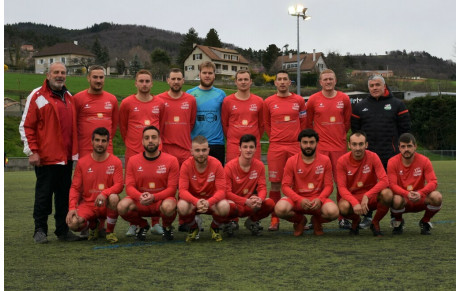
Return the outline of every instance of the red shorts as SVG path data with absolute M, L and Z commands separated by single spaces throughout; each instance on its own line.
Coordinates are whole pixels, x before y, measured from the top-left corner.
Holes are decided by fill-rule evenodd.
M 226 148 L 226 161 L 227 163 L 233 159 L 239 157 L 240 153 L 239 144 L 229 143 L 227 143 Z M 254 155 L 254 158 L 261 160 L 261 147 L 260 143 L 259 143 L 256 148 L 256 151 Z
M 136 205 L 137 211 L 141 217 L 157 217 L 161 216 L 160 207 L 163 201 L 169 199 L 171 199 L 175 201 L 175 197 L 169 197 L 163 200 L 155 201 L 151 204 L 146 206 L 146 205 L 141 204 L 140 202 L 129 197 L 126 197 L 122 199 L 131 199 L 134 203 Z
M 286 145 L 283 145 L 271 143 L 269 147 L 267 155 L 267 159 L 269 175 L 269 182 L 281 182 L 283 176 L 284 168 L 289 157 L 293 156 L 301 151 L 298 143 Z
M 414 213 L 423 211 L 427 209 L 427 204 L 426 206 L 425 201 L 426 197 L 422 196 L 420 200 L 416 202 L 410 201 L 409 199 L 405 198 L 405 209 L 404 213 L 410 213 L 408 212 Z
M 327 151 L 317 150 L 318 153 L 328 156 L 331 162 L 333 175 L 334 182 L 337 184 L 337 178 L 336 180 L 337 174 L 337 167 L 336 169 L 338 159 L 347 152 L 346 150 L 342 151 Z
M 191 154 L 190 150 L 185 150 L 184 148 L 177 146 L 173 144 L 163 144 L 163 150 L 164 152 L 174 156 L 178 159 L 179 165 L 180 166 L 181 166 L 183 162 L 191 156 Z
M 77 215 L 84 218 L 87 221 L 93 220 L 99 218 L 106 218 L 107 216 L 107 208 L 106 206 L 96 207 L 93 202 L 89 203 L 90 202 L 86 202 L 79 205 L 78 204 L 77 211 Z
M 297 201 L 299 202 L 294 202 L 291 198 L 287 197 L 284 197 L 280 199 L 288 202 L 292 205 L 293 209 L 294 212 L 303 214 L 316 215 L 321 215 L 321 206 L 319 209 L 312 211 L 314 210 L 306 210 L 301 207 L 301 200 Z M 323 205 L 327 203 L 333 203 L 332 199 L 326 198 L 323 204 Z M 310 200 L 311 201 L 316 198 L 310 197 L 305 197 L 305 198 Z
M 369 211 L 376 210 L 377 208 L 378 201 L 377 199 L 378 195 L 374 195 L 373 198 L 369 198 L 368 203 L 368 205 Z M 364 195 L 365 194 L 358 194 L 353 196 L 361 203 L 362 199 Z M 341 199 L 343 199 L 342 197 Z M 351 203 L 350 204 L 351 206 Z

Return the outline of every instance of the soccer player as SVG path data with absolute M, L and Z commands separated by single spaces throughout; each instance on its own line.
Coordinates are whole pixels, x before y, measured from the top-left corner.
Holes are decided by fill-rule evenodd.
M 332 169 L 331 162 L 327 156 L 316 152 L 317 144 L 320 139 L 317 133 L 312 129 L 304 129 L 299 133 L 298 138 L 301 152 L 289 158 L 284 169 L 284 174 L 282 182 L 282 190 L 285 195 L 275 206 L 275 211 L 278 217 L 285 219 L 293 223 L 294 229 L 294 236 L 302 236 L 307 220 L 304 214 L 311 214 L 314 231 L 314 234 L 319 236 L 324 234 L 322 224 L 336 219 L 339 215 L 339 210 L 337 206 L 329 197 L 333 190 Z
M 328 156 L 331 161 L 334 181 L 337 185 L 337 171 L 336 167 L 338 158 L 347 152 L 347 143 L 346 139 L 347 133 L 350 128 L 351 104 L 349 96 L 342 92 L 334 89 L 337 81 L 334 71 L 327 69 L 320 72 L 319 80 L 322 90 L 310 96 L 306 105 L 307 115 L 307 128 L 312 128 L 319 134 L 319 141 L 317 147 L 317 152 Z M 339 217 L 339 227 L 348 229 L 352 226 L 349 221 Z M 340 195 L 337 190 L 337 203 L 340 199 Z
M 177 190 L 179 173 L 179 165 L 177 159 L 173 156 L 159 150 L 159 146 L 161 141 L 159 129 L 151 125 L 143 129 L 142 142 L 145 151 L 136 155 L 131 158 L 126 170 L 126 190 L 127 196 L 121 200 L 118 206 L 118 211 L 122 218 L 134 225 L 139 227 L 136 235 L 137 239 L 142 241 L 146 239 L 147 233 L 150 227 L 147 221 L 143 217 L 161 216 L 163 229 L 163 240 L 173 240 L 172 223 L 176 216 L 176 203 L 175 194 Z
M 180 170 L 179 187 L 179 195 L 180 199 L 177 204 L 177 210 L 182 219 L 189 227 L 189 233 L 186 238 L 186 242 L 191 242 L 196 239 L 199 232 L 199 228 L 195 219 L 195 214 L 207 214 L 212 215 L 213 219 L 210 229 L 212 239 L 218 242 L 223 240 L 219 230 L 219 225 L 225 222 L 230 208 L 229 204 L 225 197 L 226 188 L 224 171 L 222 165 L 219 160 L 209 155 L 210 149 L 206 137 L 199 135 L 192 140 L 191 157 L 184 162 Z
M 370 227 L 374 236 L 383 236 L 380 227 L 379 222 L 386 214 L 392 202 L 393 196 L 392 191 L 388 188 L 388 178 L 384 168 L 377 154 L 367 150 L 368 144 L 365 133 L 361 131 L 356 131 L 350 136 L 348 145 L 351 151 L 340 157 L 338 161 L 337 170 L 337 175 L 338 189 L 341 195 L 341 199 L 338 204 L 340 212 L 344 217 L 352 220 L 352 227 L 349 234 L 355 235 L 359 234 L 360 215 L 364 215 L 370 211 L 378 209 L 371 223 Z
M 142 142 L 143 129 L 147 126 L 153 125 L 160 130 L 163 131 L 164 122 L 165 106 L 163 99 L 149 94 L 153 85 L 152 75 L 150 71 L 146 70 L 141 70 L 136 73 L 135 85 L 137 88 L 137 93 L 127 97 L 121 102 L 119 115 L 120 129 L 121 135 L 126 145 L 125 158 L 125 169 L 127 167 L 130 157 L 136 154 L 142 153 L 144 149 Z M 154 218 L 152 226 L 152 231 L 162 235 L 163 231 L 158 223 L 160 218 Z M 126 234 L 131 237 L 135 235 L 136 230 L 134 225 L 130 225 Z
M 256 140 L 260 141 L 264 131 L 263 116 L 263 99 L 258 96 L 251 93 L 250 89 L 252 82 L 250 74 L 248 70 L 239 70 L 235 75 L 235 84 L 237 88 L 237 92 L 226 97 L 223 102 L 222 107 L 222 123 L 224 134 L 227 140 L 226 147 L 226 158 L 227 162 L 239 156 L 240 152 L 240 147 L 239 143 L 242 136 L 246 134 L 251 134 L 255 136 Z M 261 161 L 261 147 L 259 142 L 254 156 Z
M 352 132 L 359 130 L 363 131 L 367 134 L 367 138 L 369 145 L 369 150 L 376 153 L 379 157 L 385 169 L 387 168 L 387 163 L 390 158 L 398 153 L 398 137 L 402 134 L 410 131 L 410 114 L 403 101 L 395 97 L 385 84 L 385 79 L 380 75 L 371 75 L 368 80 L 369 96 L 359 103 L 352 107 L 351 126 Z M 372 215 L 371 211 L 369 214 L 364 217 L 360 227 L 365 229 L 369 226 Z
M 215 64 L 209 61 L 205 61 L 199 65 L 200 86 L 187 90 L 186 92 L 196 97 L 197 109 L 196 122 L 191 135 L 192 139 L 199 135 L 205 136 L 208 141 L 210 149 L 210 155 L 218 159 L 224 167 L 225 161 L 225 154 L 224 135 L 222 127 L 221 114 L 222 103 L 226 95 L 224 91 L 213 86 L 215 79 L 215 74 L 216 68 Z
M 248 217 L 245 222 L 245 226 L 253 235 L 258 236 L 263 228 L 260 225 L 260 220 L 266 217 L 273 211 L 275 204 L 273 200 L 266 197 L 267 192 L 266 188 L 265 173 L 265 165 L 259 160 L 254 158 L 257 150 L 257 140 L 255 136 L 247 133 L 240 138 L 239 147 L 240 155 L 226 164 L 224 169 L 227 189 L 226 193 L 226 197 L 230 204 L 229 220 L 232 221 L 223 228 L 230 236 L 233 235 L 233 230 L 238 229 L 232 220 L 238 217 Z M 235 207 L 237 211 L 234 211 Z
M 94 130 L 99 127 L 104 127 L 109 130 L 110 141 L 107 149 L 109 153 L 113 153 L 113 146 L 112 141 L 117 129 L 119 116 L 118 107 L 118 102 L 115 96 L 103 90 L 105 81 L 104 67 L 98 65 L 94 65 L 88 68 L 87 79 L 90 85 L 89 89 L 84 90 L 74 95 L 74 102 L 76 110 L 77 120 L 79 155 L 80 158 L 93 152 L 92 140 L 91 137 Z
M 270 144 L 267 155 L 269 178 L 271 185 L 269 196 L 276 204 L 281 197 L 281 183 L 283 175 L 283 170 L 288 158 L 299 153 L 298 143 L 296 138 L 302 129 L 306 128 L 306 110 L 304 98 L 294 93 L 289 92 L 289 88 L 291 81 L 287 72 L 282 70 L 276 74 L 276 78 L 274 83 L 277 89 L 277 93 L 264 100 L 264 128 L 268 135 Z M 279 229 L 279 219 L 273 211 L 269 231 L 275 231 Z
M 114 232 L 115 225 L 118 217 L 117 206 L 119 199 L 118 194 L 122 192 L 124 186 L 123 179 L 123 169 L 121 161 L 115 156 L 107 151 L 110 139 L 110 134 L 107 128 L 97 128 L 93 131 L 91 140 L 93 148 L 93 152 L 79 159 L 75 171 L 69 195 L 69 210 L 66 219 L 69 228 L 75 231 L 80 231 L 90 228 L 88 240 L 94 240 L 98 238 L 99 232 L 97 226 L 99 218 L 107 219 L 106 240 L 111 243 L 116 243 L 118 240 Z
M 36 177 L 34 210 L 33 215 L 35 226 L 33 238 L 36 243 L 47 243 L 48 225 L 48 216 L 52 213 L 53 197 L 54 192 L 55 219 L 56 227 L 55 233 L 59 240 L 66 241 L 74 241 L 80 238 L 70 231 L 66 222 L 66 216 L 68 211 L 69 191 L 71 185 L 73 161 L 78 159 L 78 144 L 75 111 L 72 98 L 65 85 L 66 77 L 66 66 L 60 62 L 55 62 L 50 65 L 46 78 L 42 86 L 33 90 L 27 99 L 19 129 L 24 146 L 24 152 L 28 157 L 30 165 L 34 166 Z
M 411 133 L 403 133 L 399 139 L 399 152 L 401 153 L 389 159 L 387 168 L 390 186 L 394 194 L 391 210 L 394 216 L 393 227 L 393 234 L 402 234 L 404 224 L 403 213 L 425 211 L 424 215 L 419 223 L 422 235 L 431 235 L 431 230 L 430 219 L 441 209 L 442 201 L 442 196 L 440 192 L 436 191 L 437 185 L 437 178 L 435 174 L 430 160 L 426 157 L 416 152 L 417 146 L 415 138 Z
M 163 152 L 169 153 L 177 158 L 180 166 L 190 156 L 191 140 L 191 132 L 195 125 L 196 113 L 197 110 L 195 98 L 191 95 L 182 91 L 182 87 L 184 83 L 183 75 L 180 69 L 174 68 L 170 70 L 167 80 L 170 89 L 167 91 L 156 96 L 163 99 L 165 103 L 164 124 L 164 129 L 162 132 L 162 138 Z

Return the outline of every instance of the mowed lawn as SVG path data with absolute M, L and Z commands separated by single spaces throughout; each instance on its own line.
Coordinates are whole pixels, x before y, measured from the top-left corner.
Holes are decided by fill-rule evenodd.
M 125 235 L 128 225 L 122 218 L 118 219 L 116 231 L 120 240 L 116 245 L 110 245 L 103 239 L 93 242 L 83 241 L 71 243 L 58 242 L 54 234 L 54 218 L 50 216 L 49 243 L 44 245 L 34 244 L 32 236 L 34 227 L 32 218 L 35 176 L 33 172 L 6 172 L 4 176 L 5 185 L 4 242 L 4 288 L 12 290 L 32 289 L 40 290 L 206 290 L 455 290 L 455 203 L 455 161 L 437 161 L 433 163 L 439 180 L 438 190 L 444 195 L 443 208 L 432 220 L 434 226 L 431 236 L 421 236 L 418 224 L 423 213 L 405 215 L 406 225 L 403 236 L 392 236 L 389 213 L 380 224 L 385 235 L 381 238 L 373 237 L 370 230 L 361 230 L 359 237 L 349 236 L 347 231 L 339 230 L 336 221 L 325 225 L 325 236 L 315 237 L 310 231 L 299 237 L 292 236 L 292 224 L 282 220 L 280 232 L 267 232 L 269 218 L 261 222 L 265 229 L 262 237 L 252 237 L 244 227 L 244 219 L 240 219 L 240 230 L 236 237 L 226 238 L 220 243 L 211 241 L 209 231 L 210 218 L 204 217 L 205 230 L 198 241 L 189 244 L 184 242 L 185 234 L 176 232 L 174 241 L 164 243 L 159 235 L 149 234 L 146 242 L 139 243 Z M 177 229 L 177 219 L 174 224 Z

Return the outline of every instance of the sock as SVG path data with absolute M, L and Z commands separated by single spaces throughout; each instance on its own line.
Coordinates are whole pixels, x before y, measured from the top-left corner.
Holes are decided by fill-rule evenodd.
M 405 208 L 399 209 L 398 210 L 396 209 L 390 208 L 391 212 L 392 213 L 394 218 L 395 218 L 395 221 L 402 221 L 402 216 L 405 211 Z
M 150 225 L 154 226 L 155 224 L 159 224 L 160 218 L 161 217 L 151 217 L 151 222 L 152 224 Z
M 275 206 L 275 202 L 271 199 L 269 198 L 262 202 L 262 206 L 261 209 L 250 216 L 251 220 L 256 221 L 258 221 L 262 219 L 267 217 L 272 213 Z
M 111 233 L 113 232 L 117 221 L 118 216 L 118 212 L 119 211 L 108 208 L 107 209 L 107 217 L 106 222 L 107 220 L 107 226 L 106 231 L 107 233 Z
M 373 219 L 372 220 L 372 224 L 373 222 L 374 226 L 377 226 L 382 218 L 386 215 L 390 208 L 380 203 L 378 203 L 377 206 L 377 210 L 375 215 Z
M 173 211 L 175 212 L 170 216 L 166 216 L 165 214 L 161 213 L 162 223 L 163 228 L 170 227 L 175 219 L 177 214 L 177 211 Z M 159 223 L 159 219 L 158 217 L 158 221 Z M 153 217 L 152 220 L 153 222 Z
M 287 221 L 295 223 L 300 223 L 303 218 L 303 214 L 297 213 L 295 213 L 292 217 L 287 219 Z
M 132 210 L 134 211 L 130 211 L 124 215 L 122 215 L 122 218 L 129 222 L 133 225 L 137 225 L 141 228 L 148 226 L 148 222 L 139 215 L 138 211 Z
M 428 223 L 433 216 L 440 210 L 442 205 L 438 206 L 427 205 L 425 213 L 422 219 L 422 222 L 424 222 Z

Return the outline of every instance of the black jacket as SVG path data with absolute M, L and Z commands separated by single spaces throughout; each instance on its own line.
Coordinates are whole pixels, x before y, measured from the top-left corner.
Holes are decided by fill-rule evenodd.
M 369 149 L 378 154 L 386 170 L 388 159 L 399 153 L 398 146 L 398 142 L 399 136 L 403 133 L 410 132 L 410 117 L 409 112 L 403 101 L 395 97 L 389 90 L 389 94 L 376 99 L 370 95 L 362 101 L 354 106 L 352 110 L 351 125 L 352 132 L 359 130 L 366 132 Z

